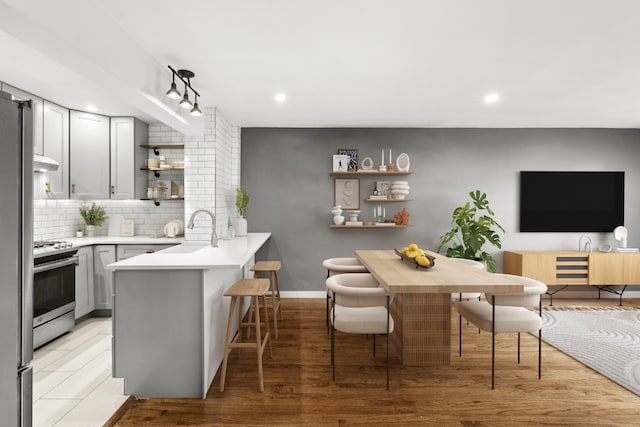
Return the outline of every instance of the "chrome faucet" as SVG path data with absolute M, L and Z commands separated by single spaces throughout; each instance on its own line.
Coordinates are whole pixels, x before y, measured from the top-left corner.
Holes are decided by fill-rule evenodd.
M 579 242 L 579 251 L 583 251 L 582 242 L 583 238 L 586 238 L 586 241 L 584 245 L 584 251 L 587 252 L 591 253 L 592 251 L 592 241 L 590 237 L 586 235 L 584 235 L 580 237 Z
M 204 209 L 199 209 L 192 214 L 187 226 L 188 229 L 194 229 L 194 219 L 198 213 L 203 212 L 207 214 L 211 217 L 212 224 L 211 245 L 213 247 L 218 247 L 218 238 L 216 232 L 216 222 L 215 215 L 210 210 Z

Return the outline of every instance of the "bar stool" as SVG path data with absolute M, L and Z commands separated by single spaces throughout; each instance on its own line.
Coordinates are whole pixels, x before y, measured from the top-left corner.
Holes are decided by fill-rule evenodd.
M 254 272 L 254 277 L 260 277 L 263 273 L 269 278 L 271 285 L 271 290 L 266 296 L 271 298 L 270 307 L 273 311 L 273 315 L 275 338 L 278 339 L 278 325 L 277 327 L 278 314 L 281 321 L 282 319 L 281 303 L 279 283 L 277 272 L 281 269 L 281 261 L 258 261 L 249 269 Z
M 268 342 L 270 358 L 272 355 L 272 349 L 267 307 L 266 296 L 269 286 L 269 280 L 265 279 L 241 279 L 225 292 L 223 296 L 230 296 L 231 300 L 225 342 L 225 348 L 220 381 L 219 391 L 223 393 L 225 383 L 228 360 L 231 350 L 235 348 L 256 348 L 258 365 L 259 381 L 259 388 L 262 393 L 264 390 L 263 379 L 262 358 L 265 347 Z M 250 317 L 247 322 L 243 322 L 242 315 L 243 297 L 251 297 L 250 303 L 255 315 L 255 321 L 252 322 Z M 255 326 L 256 337 L 254 342 L 241 342 L 242 328 L 250 328 Z M 238 323 L 238 332 L 231 340 L 231 334 L 234 312 L 239 298 Z M 264 318 L 261 317 L 259 299 L 262 300 L 262 304 L 264 308 Z M 265 324 L 267 330 L 263 338 L 261 330 L 261 323 Z

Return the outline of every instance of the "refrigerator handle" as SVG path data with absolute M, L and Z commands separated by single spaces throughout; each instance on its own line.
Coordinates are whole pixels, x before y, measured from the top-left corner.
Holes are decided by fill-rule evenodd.
M 20 362 L 21 366 L 29 364 L 33 357 L 33 248 L 33 128 L 33 114 L 29 102 L 19 102 L 22 151 L 21 191 L 21 228 L 22 232 L 21 247 L 21 269 L 22 273 L 21 302 L 21 349 Z

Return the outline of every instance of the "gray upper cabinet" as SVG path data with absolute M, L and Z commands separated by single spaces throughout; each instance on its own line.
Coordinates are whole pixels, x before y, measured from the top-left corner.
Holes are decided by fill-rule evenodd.
M 109 117 L 72 110 L 70 114 L 70 198 L 75 199 L 110 199 L 110 182 L 109 176 L 110 170 L 110 122 Z
M 57 199 L 69 199 L 69 110 L 46 100 L 44 102 L 44 155 L 54 159 L 60 164 L 59 168 L 55 171 L 48 171 L 46 177 L 48 198 Z
M 146 194 L 147 179 L 146 172 L 140 169 L 143 164 L 148 151 L 140 146 L 148 143 L 148 125 L 133 117 L 111 117 L 111 143 L 110 147 L 111 153 L 111 180 L 110 187 L 111 199 L 121 200 L 126 199 L 137 199 L 144 198 Z
M 1 83 L 1 87 L 2 91 L 9 93 L 16 99 L 21 100 L 31 100 L 32 102 L 34 133 L 34 154 L 43 155 L 44 152 L 43 147 L 43 114 L 44 110 L 43 103 L 43 99 L 34 95 L 12 86 L 5 83 Z

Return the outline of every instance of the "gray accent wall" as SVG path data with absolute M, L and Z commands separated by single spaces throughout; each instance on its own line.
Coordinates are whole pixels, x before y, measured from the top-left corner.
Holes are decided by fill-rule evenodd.
M 282 259 L 281 288 L 286 291 L 324 291 L 326 271 L 320 265 L 324 258 L 352 256 L 355 249 L 389 249 L 402 247 L 414 242 L 425 248 L 436 250 L 440 235 L 449 230 L 452 210 L 467 201 L 469 192 L 477 189 L 486 192 L 499 221 L 508 232 L 502 236 L 504 250 L 577 250 L 580 237 L 585 234 L 591 237 L 595 249 L 604 243 L 618 245 L 610 233 L 518 233 L 519 175 L 520 170 L 625 171 L 625 225 L 629 230 L 628 247 L 640 247 L 640 171 L 640 129 L 421 129 L 243 128 L 241 138 L 241 182 L 251 195 L 246 217 L 251 231 L 273 233 L 270 242 L 258 254 L 257 259 Z M 401 229 L 341 229 L 329 228 L 334 197 L 334 178 L 328 175 L 332 168 L 332 155 L 342 148 L 356 148 L 360 160 L 369 155 L 379 166 L 382 149 L 393 150 L 394 160 L 402 151 L 410 155 L 412 176 L 389 178 L 381 177 L 360 177 L 361 218 L 370 220 L 375 204 L 362 201 L 378 180 L 408 180 L 411 187 L 410 203 L 385 203 L 388 218 L 406 206 L 413 227 Z M 499 271 L 502 267 L 502 251 L 491 247 L 486 249 L 497 258 Z

